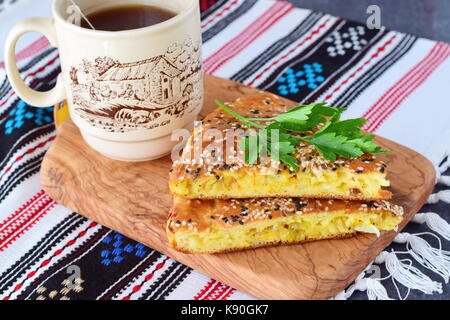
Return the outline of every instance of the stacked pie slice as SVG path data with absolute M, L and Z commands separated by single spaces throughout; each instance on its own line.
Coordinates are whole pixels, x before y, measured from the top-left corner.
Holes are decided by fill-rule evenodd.
M 315 240 L 347 237 L 359 232 L 379 234 L 380 230 L 395 230 L 402 219 L 403 209 L 390 203 L 391 193 L 383 188 L 389 186 L 386 165 L 371 154 L 365 154 L 358 158 L 346 159 L 339 157 L 334 162 L 324 159 L 311 144 L 300 143 L 293 154 L 298 161 L 298 171 L 281 162 L 268 159 L 251 165 L 244 159 L 243 152 L 239 147 L 239 141 L 249 133 L 240 121 L 219 108 L 205 118 L 200 126 L 196 127 L 185 147 L 179 160 L 174 162 L 170 175 L 170 189 L 174 196 L 174 204 L 167 222 L 167 233 L 170 245 L 180 251 L 191 253 L 217 253 L 271 245 L 296 243 Z M 264 93 L 241 98 L 226 105 L 241 115 L 250 118 L 270 118 L 289 110 L 280 98 L 271 94 Z

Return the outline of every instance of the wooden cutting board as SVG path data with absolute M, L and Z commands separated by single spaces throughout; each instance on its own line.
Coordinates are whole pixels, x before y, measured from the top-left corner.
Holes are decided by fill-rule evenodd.
M 168 172 L 171 166 L 170 158 L 138 163 L 127 163 L 108 159 L 88 147 L 71 120 L 67 118 L 58 130 L 58 136 L 45 156 L 41 170 L 41 180 L 45 190 L 57 202 L 83 215 L 165 254 L 226 284 L 260 298 L 273 299 L 326 299 L 334 296 L 349 285 L 356 277 L 395 237 L 396 232 L 385 232 L 378 238 L 374 235 L 360 234 L 352 238 L 340 240 L 325 240 L 297 245 L 263 248 L 231 253 L 211 255 L 193 255 L 180 253 L 169 247 L 165 234 L 165 223 L 172 201 L 168 188 Z M 381 156 L 389 165 L 389 175 L 394 195 L 393 202 L 404 207 L 406 216 L 401 229 L 422 206 L 433 189 L 435 178 L 434 167 L 427 159 L 412 150 L 378 136 L 376 142 L 393 153 Z M 205 115 L 215 107 L 213 100 L 217 98 L 223 101 L 229 101 L 246 94 L 251 94 L 260 91 L 231 81 L 206 75 L 205 81 L 206 97 L 201 116 Z

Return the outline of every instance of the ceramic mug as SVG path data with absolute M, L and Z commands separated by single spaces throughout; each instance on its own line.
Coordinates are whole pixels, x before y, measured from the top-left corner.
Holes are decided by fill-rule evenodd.
M 198 0 L 150 0 L 146 1 L 130 0 L 75 0 L 84 15 L 113 6 L 144 3 L 169 9 L 177 13 L 175 17 L 158 24 L 138 29 L 123 31 L 99 31 L 83 28 L 69 21 L 73 16 L 73 8 L 71 0 L 53 0 L 53 19 L 35 18 L 23 20 L 13 27 L 6 42 L 5 59 L 6 70 L 13 89 L 26 102 L 37 107 L 48 107 L 67 99 L 70 117 L 80 130 L 86 142 L 93 148 L 109 158 L 126 161 L 144 161 L 158 158 L 168 154 L 177 142 L 171 141 L 171 133 L 176 129 L 186 128 L 190 130 L 201 108 L 203 100 L 203 75 L 201 65 L 201 39 L 199 5 Z M 17 69 L 14 51 L 18 38 L 26 32 L 39 32 L 46 36 L 52 45 L 58 48 L 62 70 L 53 89 L 47 92 L 38 92 L 26 86 Z

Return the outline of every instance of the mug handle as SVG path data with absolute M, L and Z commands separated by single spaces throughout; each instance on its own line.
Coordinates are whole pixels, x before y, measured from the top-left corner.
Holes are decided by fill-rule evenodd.
M 54 23 L 54 19 L 42 18 L 28 18 L 16 24 L 9 33 L 6 41 L 5 52 L 5 67 L 10 82 L 13 89 L 22 100 L 31 105 L 39 107 L 47 107 L 52 106 L 64 100 L 66 95 L 63 82 L 62 75 L 58 75 L 57 81 L 54 88 L 46 92 L 40 92 L 32 89 L 25 84 L 21 77 L 16 64 L 15 50 L 18 39 L 24 34 L 28 32 L 38 32 L 47 37 L 52 46 L 57 47 L 57 40 Z

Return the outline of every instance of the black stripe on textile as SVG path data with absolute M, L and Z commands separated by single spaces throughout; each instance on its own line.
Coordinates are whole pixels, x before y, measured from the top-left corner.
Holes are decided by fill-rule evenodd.
M 217 0 L 214 5 L 209 6 L 205 11 L 204 9 L 201 13 L 201 20 L 203 20 L 207 18 L 212 14 L 216 12 L 226 4 L 227 4 L 228 0 Z
M 206 42 L 215 36 L 220 32 L 224 30 L 226 27 L 232 23 L 241 16 L 246 13 L 254 6 L 257 0 L 245 0 L 239 7 L 235 9 L 224 18 L 220 20 L 211 27 L 202 33 L 203 42 Z
M 114 279 L 115 282 L 111 285 L 107 289 L 100 293 L 97 291 L 93 291 L 97 295 L 94 299 L 108 300 L 112 299 L 116 295 L 124 290 L 130 285 L 131 281 L 146 271 L 147 268 L 155 263 L 162 255 L 162 254 L 154 250 L 153 250 L 150 255 L 142 262 L 135 265 L 130 265 L 130 271 Z M 151 248 L 148 250 L 152 250 Z
M 110 286 L 115 290 L 115 284 L 119 279 L 123 278 L 117 287 L 119 290 L 132 281 L 138 273 L 144 271 L 139 268 L 132 270 L 145 259 L 146 261 L 142 269 L 147 265 L 154 263 L 162 255 L 152 249 L 148 248 L 105 227 L 101 227 L 101 229 L 87 239 L 82 239 L 83 244 L 79 245 L 69 254 L 55 263 L 50 265 L 50 268 L 37 278 L 27 288 L 17 299 L 36 299 L 39 294 L 36 290 L 42 286 L 46 287 L 49 291 L 55 290 L 59 292 L 65 286 L 61 283 L 70 277 L 67 269 L 71 266 L 76 266 L 80 269 L 83 290 L 78 292 L 71 291 L 65 295 L 72 300 L 96 299 L 100 292 L 109 291 L 105 298 L 111 298 Z
M 243 83 L 245 80 L 259 71 L 261 71 L 262 67 L 271 59 L 272 59 L 279 54 L 288 47 L 295 41 L 311 30 L 312 27 L 323 17 L 323 13 L 312 12 L 303 20 L 298 24 L 296 28 L 287 35 L 273 44 L 266 50 L 257 57 L 250 63 L 244 67 L 238 72 L 230 78 L 235 81 Z
M 83 238 L 76 235 L 69 239 L 77 239 L 75 244 L 72 246 L 78 246 L 74 248 L 68 246 L 66 242 L 61 248 L 67 251 L 65 256 L 53 258 L 51 262 L 46 266 L 46 270 L 38 275 L 38 274 L 26 281 L 24 285 L 25 289 L 17 295 L 16 300 L 36 299 L 36 295 L 40 295 L 35 291 L 40 287 L 48 284 L 51 279 L 57 274 L 63 273 L 67 279 L 69 277 L 68 268 L 70 266 L 79 266 L 77 260 L 83 255 L 92 247 L 95 247 L 110 230 L 105 227 L 101 227 L 98 231 L 93 234 L 90 238 Z M 88 273 L 81 268 L 81 276 L 83 279 L 87 275 L 94 277 L 101 283 L 102 274 L 95 269 Z M 55 286 L 54 290 L 58 291 L 65 287 L 62 283 L 63 279 L 54 284 Z M 42 269 L 44 267 L 38 266 L 36 270 Z M 91 228 L 86 225 L 85 231 Z
M 50 48 L 46 49 L 41 53 L 33 57 L 26 65 L 19 68 L 19 72 L 22 73 L 26 72 L 32 68 L 36 65 L 43 59 L 46 57 L 51 55 L 57 49 L 53 48 Z M 11 87 L 7 77 L 5 77 L 1 85 L 0 86 L 0 97 L 2 97 L 6 95 L 11 89 Z
M 382 74 L 403 57 L 411 48 L 416 42 L 417 38 L 409 35 L 405 35 L 395 48 L 385 57 L 382 60 L 377 62 L 372 68 L 356 81 L 353 85 L 348 88 L 333 102 L 333 106 L 340 107 L 345 107 L 352 103 L 354 100 Z
M 298 63 L 306 59 L 311 57 L 319 47 L 323 45 L 325 40 L 332 34 L 336 31 L 340 30 L 346 21 L 338 20 L 319 38 L 315 42 L 313 46 L 306 47 L 296 55 L 291 58 L 284 63 L 275 68 L 271 73 L 271 74 L 257 87 L 261 89 L 268 88 L 273 85 L 273 84 L 282 73 L 287 68 L 291 65 Z
M 39 173 L 40 168 L 45 152 L 43 152 L 38 155 L 30 159 L 18 166 L 18 168 L 14 171 L 14 175 L 10 176 L 6 181 L 3 181 L 0 187 L 0 203 L 21 183 L 35 174 Z
M 380 31 L 375 37 L 370 40 L 369 44 L 360 51 L 355 54 L 352 58 L 339 68 L 340 70 L 329 77 L 324 84 L 319 87 L 319 89 L 314 91 L 303 100 L 301 101 L 306 104 L 315 102 L 318 98 L 332 86 L 336 83 L 336 81 L 342 77 L 345 73 L 363 59 L 369 50 L 385 36 L 389 32 L 386 30 Z
M 41 162 L 45 153 L 45 148 L 35 150 L 37 155 L 28 160 L 24 161 L 19 165 L 15 167 L 13 171 L 8 173 L 6 180 L 2 178 L 0 182 L 0 202 L 20 183 L 40 169 L 40 160 Z M 30 129 L 31 137 L 25 135 L 26 139 L 21 143 L 26 143 L 25 141 L 32 139 L 35 139 L 42 136 L 46 136 L 50 137 L 54 130 L 54 125 L 45 125 L 36 130 Z M 19 143 L 19 145 L 13 145 L 10 149 L 4 151 L 11 151 L 7 154 L 14 154 L 15 150 L 21 147 Z M 15 135 L 7 140 L 11 143 L 13 143 L 12 138 L 17 137 L 18 140 L 21 137 Z M 3 170 L 1 173 L 3 174 Z
M 295 101 L 314 100 L 314 97 L 318 96 L 336 80 L 340 75 L 351 67 L 361 59 L 366 51 L 370 49 L 373 44 L 376 43 L 385 32 L 384 30 L 370 30 L 355 22 L 342 21 L 336 27 L 321 38 L 321 39 L 312 50 L 303 50 L 302 53 L 278 66 L 274 72 L 258 87 Z M 361 50 L 355 50 L 351 47 L 345 50 L 343 54 L 338 54 L 332 57 L 329 52 L 330 48 L 338 45 L 333 42 L 336 35 L 343 37 L 353 30 L 361 29 L 365 32 L 357 37 L 358 42 L 365 41 L 365 46 L 360 45 Z M 294 88 L 291 91 L 290 83 L 285 83 L 289 77 L 289 71 L 300 78 L 295 80 Z M 308 78 L 308 68 L 315 70 L 312 74 L 314 79 L 321 78 L 321 81 L 315 81 L 311 82 Z M 303 85 L 296 87 L 297 81 L 304 81 Z M 284 88 L 288 87 L 289 91 Z
M 163 293 L 156 299 L 158 300 L 165 300 L 169 294 L 175 290 L 186 278 L 193 270 L 190 268 L 183 265 L 183 271 L 181 272 L 176 280 L 172 281 L 172 284 L 167 286 Z
M 68 233 L 79 227 L 83 223 L 85 223 L 87 219 L 75 213 L 71 213 L 70 215 L 63 219 L 54 227 L 50 230 L 29 250 L 9 268 L 0 275 L 0 294 L 4 293 L 14 284 L 15 280 L 22 276 L 26 273 L 31 271 L 31 267 L 39 261 L 43 257 L 47 255 L 64 237 Z
M 53 87 L 56 82 L 56 78 L 60 72 L 60 68 L 58 65 L 56 68 L 47 74 L 43 77 L 37 77 L 32 80 L 28 85 L 29 87 L 38 91 L 48 91 Z M 0 125 L 4 125 L 4 120 L 9 114 L 13 108 L 15 108 L 21 99 L 16 95 L 12 99 L 13 100 L 8 102 L 9 106 L 5 108 L 5 106 L 1 107 L 0 118 Z M 48 107 L 53 107 L 52 105 Z M 4 147 L 3 145 L 0 147 Z
M 175 261 L 164 271 L 164 273 L 159 276 L 157 281 L 154 282 L 139 299 L 152 300 L 161 300 L 170 293 L 169 288 L 171 286 L 178 286 L 185 277 L 179 277 L 187 271 L 190 271 L 190 268 Z
M 55 127 L 54 128 L 54 123 L 50 123 L 43 126 L 37 127 L 30 129 L 30 131 L 23 135 L 19 137 L 15 144 L 9 149 L 5 155 L 0 157 L 1 161 L 0 162 L 0 168 L 4 168 L 15 152 L 20 149 L 26 144 L 35 141 L 40 137 L 46 133 L 44 132 L 49 132 L 54 131 Z M 0 178 L 2 174 L 0 170 Z M 1 184 L 1 177 L 0 179 L 0 186 Z M 24 149 L 22 152 L 26 152 Z
M 42 131 L 38 133 L 42 135 L 50 133 L 54 130 L 54 126 L 47 126 L 54 123 L 53 114 L 53 108 L 39 109 L 24 103 L 24 102 L 17 98 L 17 103 L 10 106 L 7 111 L 3 114 L 3 119 L 0 119 L 0 134 L 2 137 L 2 143 L 0 147 L 0 163 L 4 163 L 10 153 L 11 154 L 11 150 L 19 147 L 16 141 L 19 141 L 30 132 L 38 127 L 42 127 Z M 22 103 L 21 108 L 21 112 L 23 112 L 22 118 L 20 123 L 17 114 L 11 114 L 14 109 L 17 110 L 19 103 Z M 15 121 L 13 131 L 6 134 L 9 120 Z M 51 84 L 43 83 L 38 83 L 39 90 L 43 88 L 47 89 L 51 88 Z M 32 114 L 31 118 L 26 118 L 24 114 Z M 14 127 L 20 124 L 19 128 Z M 55 77 L 52 82 L 54 83 Z M 19 111 L 13 111 L 17 113 Z

